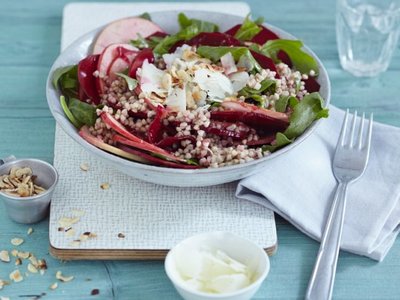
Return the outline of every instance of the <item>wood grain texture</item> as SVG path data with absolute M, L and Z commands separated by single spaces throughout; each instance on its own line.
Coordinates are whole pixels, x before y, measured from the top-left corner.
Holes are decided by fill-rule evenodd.
M 53 158 L 54 122 L 47 108 L 44 88 L 48 70 L 59 52 L 62 8 L 69 1 L 25 0 L 1 0 L 0 16 L 0 156 L 6 156 L 12 153 L 19 157 L 37 157 L 51 162 Z M 33 299 L 19 296 L 46 293 L 45 299 L 160 299 L 179 299 L 163 270 L 163 263 L 159 261 L 130 262 L 110 261 L 84 261 L 62 262 L 51 258 L 48 252 L 48 220 L 34 225 L 35 232 L 29 236 L 25 234 L 29 226 L 16 224 L 7 218 L 4 209 L 0 209 L 0 248 L 10 250 L 14 248 L 10 243 L 11 238 L 19 235 L 27 241 L 17 248 L 31 251 L 47 260 L 49 269 L 45 275 L 31 275 L 22 282 L 0 290 L 0 296 L 7 296 L 13 299 Z M 332 81 L 332 103 L 340 107 L 358 108 L 375 114 L 377 121 L 400 126 L 399 94 L 400 80 L 400 52 L 397 48 L 389 71 L 373 79 L 357 79 L 343 71 L 339 66 L 335 38 L 334 17 L 335 1 L 307 0 L 303 1 L 295 0 L 278 1 L 253 0 L 248 1 L 256 15 L 263 15 L 271 23 L 299 37 L 316 52 L 326 66 Z M 271 259 L 271 273 L 254 299 L 302 299 L 306 288 L 318 248 L 318 243 L 303 235 L 282 219 L 277 218 L 278 227 L 279 249 Z M 400 240 L 397 239 L 391 251 L 383 262 L 377 263 L 366 258 L 341 252 L 333 299 L 400 299 Z M 55 273 L 58 269 L 67 275 L 74 275 L 75 279 L 69 283 L 60 283 L 57 290 L 51 292 L 48 288 L 55 280 Z M 0 278 L 6 279 L 15 266 L 0 262 Z M 90 295 L 92 289 L 100 289 L 100 294 L 95 297 Z M 21 268 L 26 270 L 26 262 Z

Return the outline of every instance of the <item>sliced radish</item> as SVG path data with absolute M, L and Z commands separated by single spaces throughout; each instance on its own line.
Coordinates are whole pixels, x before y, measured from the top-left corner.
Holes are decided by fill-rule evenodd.
M 121 19 L 113 22 L 109 24 L 101 31 L 96 40 L 93 47 L 93 54 L 100 54 L 107 47 L 111 44 L 122 43 L 127 43 L 131 40 L 138 39 L 138 34 L 143 37 L 147 37 L 154 34 L 158 32 L 163 33 L 164 31 L 156 24 L 148 20 L 137 17 L 129 17 L 127 18 Z
M 102 120 L 115 131 L 122 136 L 116 135 L 116 141 L 117 141 L 126 145 L 135 147 L 139 149 L 151 152 L 155 154 L 163 155 L 164 156 L 171 160 L 185 163 L 186 161 L 175 156 L 165 150 L 158 147 L 143 140 L 129 132 L 128 130 L 113 117 L 109 114 L 104 112 L 101 115 Z
M 147 164 L 151 162 L 150 161 L 132 153 L 129 153 L 113 146 L 106 143 L 102 140 L 101 139 L 96 137 L 91 134 L 87 126 L 83 126 L 79 131 L 79 135 L 89 143 L 96 147 L 106 151 L 113 154 L 138 162 L 145 163 Z
M 270 110 L 258 107 L 252 104 L 236 101 L 223 101 L 220 106 L 227 110 L 228 110 L 240 112 L 252 112 L 268 116 L 272 118 L 278 119 L 283 121 L 285 122 L 289 122 L 289 119 L 287 114 Z
M 135 47 L 129 44 L 112 44 L 105 48 L 99 58 L 97 69 L 99 72 L 99 76 L 96 81 L 96 83 L 99 94 L 103 94 L 105 89 L 105 83 L 103 77 L 110 75 L 111 70 L 115 75 L 115 71 L 118 72 L 123 71 L 122 67 L 128 68 L 130 64 L 133 60 L 139 50 Z M 126 65 L 121 66 L 121 64 L 119 61 L 113 68 L 113 65 L 117 59 L 121 59 L 121 60 L 126 62 Z
M 125 59 L 121 58 L 116 58 L 118 59 L 115 59 L 111 66 L 110 65 L 108 76 L 110 82 L 114 81 L 117 77 L 116 73 L 122 72 L 128 68 L 129 68 L 129 63 L 127 63 Z

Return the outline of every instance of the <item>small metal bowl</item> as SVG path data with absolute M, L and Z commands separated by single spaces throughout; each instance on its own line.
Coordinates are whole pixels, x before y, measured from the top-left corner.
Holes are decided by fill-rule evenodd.
M 14 157 L 10 157 L 5 159 L 0 160 L 0 175 L 9 174 L 12 167 L 30 167 L 36 177 L 35 184 L 39 185 L 46 189 L 46 191 L 38 195 L 26 197 L 17 197 L 1 192 L 0 193 L 0 198 L 2 198 L 7 212 L 10 218 L 14 221 L 20 223 L 29 224 L 38 222 L 45 218 L 48 214 L 50 201 L 56 185 L 58 181 L 58 174 L 55 168 L 47 162 L 36 159 L 17 159 Z

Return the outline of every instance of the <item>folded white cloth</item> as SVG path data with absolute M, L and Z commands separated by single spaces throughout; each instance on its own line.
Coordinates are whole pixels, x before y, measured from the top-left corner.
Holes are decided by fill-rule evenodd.
M 337 184 L 331 169 L 331 162 L 345 112 L 331 105 L 329 118 L 323 121 L 313 134 L 300 145 L 270 162 L 261 172 L 240 181 L 236 193 L 237 198 L 253 201 L 273 210 L 306 234 L 315 239 L 320 240 Z M 341 245 L 342 249 L 380 261 L 383 259 L 393 244 L 400 229 L 400 128 L 374 123 L 369 164 L 365 173 L 358 181 L 349 186 L 346 212 Z

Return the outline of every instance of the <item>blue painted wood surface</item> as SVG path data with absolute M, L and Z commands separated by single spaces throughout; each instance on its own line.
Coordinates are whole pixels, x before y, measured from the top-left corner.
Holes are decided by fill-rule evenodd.
M 1 0 L 0 8 L 0 158 L 12 154 L 18 157 L 35 157 L 52 162 L 55 124 L 47 107 L 45 96 L 45 82 L 49 68 L 59 52 L 62 12 L 63 6 L 69 1 L 25 0 Z M 179 299 L 163 270 L 163 263 L 149 261 L 139 262 L 95 261 L 61 262 L 48 255 L 48 222 L 44 221 L 33 226 L 35 232 L 29 236 L 25 233 L 29 226 L 15 224 L 8 219 L 2 205 L 0 205 L 0 250 L 17 248 L 10 244 L 10 239 L 17 236 L 25 239 L 25 243 L 18 247 L 20 250 L 31 251 L 37 256 L 47 260 L 49 268 L 44 276 L 32 274 L 23 281 L 0 290 L 0 296 L 7 296 L 13 299 L 32 299 L 45 292 L 44 299 L 159 299 Z M 377 120 L 400 127 L 399 93 L 400 83 L 400 52 L 397 47 L 390 69 L 379 77 L 368 79 L 354 78 L 340 68 L 336 46 L 334 21 L 335 1 L 309 0 L 302 1 L 298 0 L 274 1 L 248 1 L 255 15 L 264 15 L 267 21 L 297 36 L 313 49 L 327 67 L 332 83 L 332 103 L 337 106 L 361 109 L 367 112 L 374 112 Z M 305 291 L 319 245 L 278 217 L 277 222 L 279 245 L 277 253 L 271 259 L 271 273 L 254 299 L 302 299 Z M 347 253 L 341 253 L 337 271 L 334 299 L 400 299 L 400 240 L 397 239 L 391 251 L 383 262 L 378 263 L 368 259 Z M 49 287 L 55 280 L 56 270 L 76 277 L 72 282 L 59 284 L 58 290 L 50 291 Z M 0 263 L 0 279 L 7 279 L 9 272 L 16 268 L 13 263 Z M 92 289 L 99 289 L 99 296 L 90 296 Z M 19 268 L 25 272 L 26 262 Z

